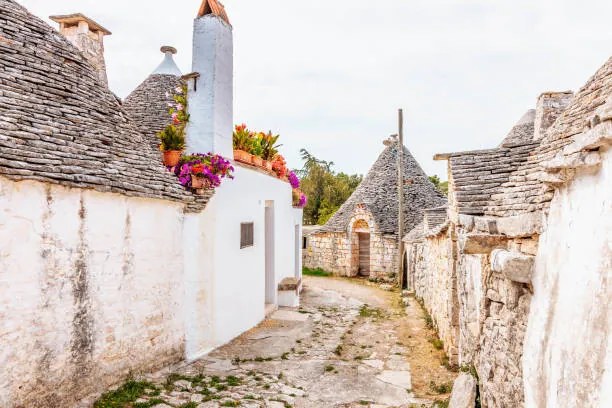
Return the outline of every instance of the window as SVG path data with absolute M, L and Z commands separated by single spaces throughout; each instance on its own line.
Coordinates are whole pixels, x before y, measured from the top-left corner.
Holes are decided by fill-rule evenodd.
M 307 249 L 307 237 L 303 237 L 302 244 L 302 249 Z
M 241 229 L 240 246 L 241 250 L 243 248 L 250 247 L 254 245 L 254 223 L 241 223 Z

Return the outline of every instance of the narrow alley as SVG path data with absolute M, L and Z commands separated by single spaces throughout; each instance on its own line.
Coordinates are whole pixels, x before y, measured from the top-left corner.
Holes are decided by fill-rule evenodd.
M 434 347 L 433 332 L 427 328 L 422 310 L 412 297 L 405 308 L 398 293 L 384 291 L 364 281 L 354 281 L 343 279 L 306 277 L 301 308 L 297 310 L 281 309 L 256 328 L 193 364 L 172 367 L 138 381 L 131 382 L 116 391 L 105 394 L 94 406 L 101 408 L 112 406 L 114 400 L 124 398 L 126 393 L 140 392 L 133 406 L 163 408 L 173 407 L 206 408 L 229 406 L 282 408 L 287 407 L 430 407 L 433 402 L 446 400 L 455 374 L 445 368 L 443 353 Z M 92 402 L 84 401 L 85 407 Z

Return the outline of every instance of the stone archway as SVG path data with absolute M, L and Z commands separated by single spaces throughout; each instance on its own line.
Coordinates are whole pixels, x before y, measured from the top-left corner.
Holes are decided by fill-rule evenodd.
M 352 228 L 351 240 L 352 242 L 352 255 L 351 270 L 353 276 L 360 276 L 369 277 L 371 272 L 370 264 L 370 228 L 366 220 L 359 219 L 353 223 Z

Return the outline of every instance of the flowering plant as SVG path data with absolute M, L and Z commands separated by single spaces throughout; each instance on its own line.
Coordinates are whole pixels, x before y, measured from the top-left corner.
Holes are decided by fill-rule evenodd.
M 254 134 L 247 127 L 245 123 L 240 125 L 236 125 L 233 135 L 233 146 L 234 150 L 241 150 L 250 153 L 253 147 L 254 141 Z
M 179 165 L 175 167 L 174 171 L 181 184 L 186 187 L 192 187 L 193 177 L 203 177 L 211 187 L 219 187 L 223 178 L 233 179 L 233 174 L 234 169 L 229 161 L 221 156 L 209 153 L 207 154 L 195 154 L 182 157 Z
M 299 189 L 300 185 L 300 181 L 296 174 L 293 171 L 289 171 L 288 175 L 288 179 L 290 184 L 293 189 Z
M 185 146 L 185 129 L 186 125 L 189 120 L 189 115 L 187 112 L 187 91 L 186 84 L 175 88 L 176 94 L 172 96 L 174 103 L 169 103 L 169 113 L 172 118 L 172 124 L 167 125 L 163 130 L 158 133 L 158 136 L 160 140 L 160 150 L 164 151 L 183 150 Z M 166 97 L 170 97 L 170 93 L 166 93 Z
M 182 84 L 174 89 L 175 93 L 172 97 L 174 102 L 168 104 L 169 108 L 169 112 L 172 117 L 173 123 L 176 126 L 184 129 L 189 121 L 190 116 L 188 113 L 187 104 L 188 106 L 187 93 L 187 84 Z
M 273 162 L 273 168 L 274 172 L 278 175 L 278 177 L 282 178 L 286 176 L 288 170 L 286 166 L 286 162 L 283 156 L 279 154 L 274 157 Z
M 296 188 L 294 189 L 293 190 L 293 206 L 299 208 L 304 208 L 307 204 L 307 196 L 300 190 Z
M 280 135 L 273 135 L 270 130 L 267 134 L 262 132 L 258 133 L 256 137 L 258 139 L 258 143 L 261 147 L 261 157 L 265 160 L 271 161 L 278 153 L 278 149 L 281 145 L 277 144 Z

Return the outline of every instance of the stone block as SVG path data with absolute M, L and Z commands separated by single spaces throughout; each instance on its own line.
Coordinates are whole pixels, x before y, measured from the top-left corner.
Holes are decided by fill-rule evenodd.
M 506 237 L 498 235 L 470 233 L 468 234 L 464 234 L 459 237 L 459 246 L 461 251 L 465 254 L 488 254 L 493 250 L 499 248 L 506 248 L 507 244 Z
M 506 278 L 516 282 L 525 283 L 531 283 L 534 267 L 534 256 L 526 255 L 516 252 L 512 252 L 505 250 L 499 249 L 493 251 L 491 255 L 491 268 L 494 272 L 498 272 L 504 275 Z
M 474 408 L 476 399 L 477 383 L 475 378 L 471 375 L 467 373 L 463 373 L 458 376 L 454 383 L 451 396 L 449 408 Z
M 499 233 L 511 237 L 522 237 L 536 235 L 540 234 L 543 230 L 543 214 L 538 211 L 536 212 L 523 214 L 515 216 L 499 218 L 497 221 L 497 226 Z

